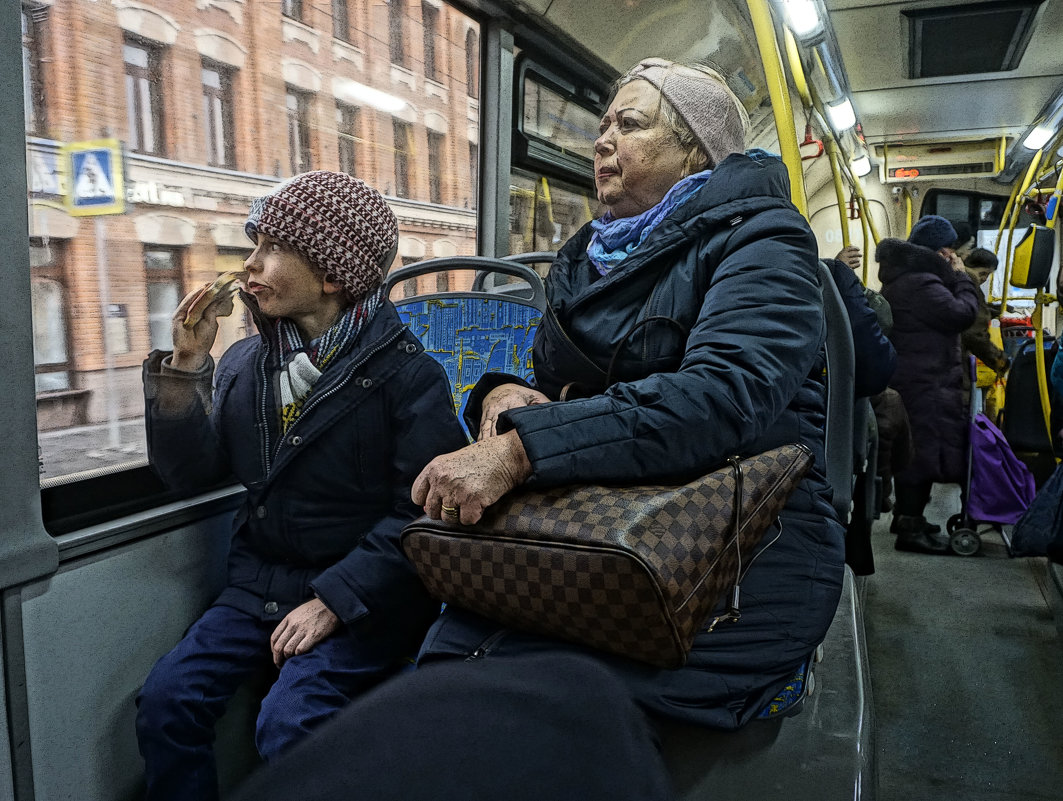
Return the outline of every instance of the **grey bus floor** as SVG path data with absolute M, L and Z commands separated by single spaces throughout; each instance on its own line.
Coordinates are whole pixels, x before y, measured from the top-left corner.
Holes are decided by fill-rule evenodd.
M 1010 559 L 999 533 L 983 533 L 981 553 L 973 557 L 933 556 L 896 552 L 888 513 L 875 522 L 873 537 L 876 572 L 863 580 L 864 614 L 876 720 L 880 801 L 1059 801 L 1063 796 L 1063 640 L 1052 613 L 1045 559 Z M 958 487 L 936 488 L 927 517 L 941 523 L 960 509 Z

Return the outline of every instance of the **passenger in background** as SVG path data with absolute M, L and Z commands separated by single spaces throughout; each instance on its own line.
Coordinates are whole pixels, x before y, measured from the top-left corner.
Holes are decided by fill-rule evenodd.
M 984 248 L 976 248 L 970 252 L 964 260 L 967 271 L 975 283 L 979 298 L 978 311 L 975 320 L 969 328 L 962 333 L 961 340 L 964 348 L 1001 376 L 1006 372 L 1009 366 L 1009 361 L 1003 350 L 990 339 L 989 326 L 992 319 L 1000 315 L 999 306 L 995 310 L 987 304 L 982 287 L 998 266 L 998 258 L 994 252 Z
M 880 392 L 886 388 L 894 372 L 897 358 L 895 349 L 880 327 L 879 318 L 868 302 L 864 287 L 851 268 L 841 257 L 848 249 L 844 249 L 837 259 L 824 259 L 839 291 L 849 319 L 853 338 L 855 362 L 855 394 L 857 398 L 869 397 Z M 851 247 L 859 260 L 859 249 Z M 883 300 L 883 304 L 888 310 L 888 304 Z
M 138 696 L 137 735 L 145 763 L 149 799 L 216 800 L 218 789 L 213 751 L 214 725 L 239 686 L 253 676 L 271 671 L 276 679 L 261 706 L 255 738 L 259 753 L 269 761 L 361 693 L 390 675 L 415 651 L 438 611 L 400 549 L 398 533 L 419 511 L 409 498 L 412 481 L 431 457 L 465 443 L 443 371 L 400 322 L 381 285 L 398 245 L 397 220 L 379 193 L 346 174 L 319 171 L 299 175 L 252 204 L 245 230 L 256 247 L 245 263 L 242 299 L 254 316 L 259 334 L 232 345 L 215 368 L 209 352 L 218 331 L 217 317 L 232 311 L 232 295 L 221 295 L 192 326 L 184 322 L 199 293 L 186 296 L 173 317 L 174 352 L 154 351 L 144 364 L 148 444 L 153 466 L 170 487 L 197 488 L 234 476 L 248 491 L 235 519 L 226 589 L 176 646 L 155 665 Z
M 414 500 L 432 517 L 472 523 L 506 492 L 522 484 L 544 487 L 572 483 L 638 484 L 688 480 L 720 465 L 729 454 L 751 454 L 797 440 L 811 448 L 816 460 L 744 574 L 740 620 L 698 634 L 685 668 L 666 670 L 505 626 L 449 604 L 426 638 L 414 678 L 395 681 L 431 682 L 430 677 L 464 672 L 468 679 L 507 673 L 529 658 L 539 658 L 539 686 L 578 705 L 584 688 L 565 669 L 572 655 L 582 655 L 614 678 L 615 708 L 732 730 L 755 718 L 820 644 L 836 610 L 843 579 L 843 530 L 836 518 L 824 472 L 824 324 L 814 236 L 789 198 L 788 171 L 776 155 L 744 150 L 747 115 L 720 75 L 709 69 L 649 58 L 623 76 L 601 122 L 595 146 L 595 183 L 607 214 L 583 227 L 561 248 L 546 280 L 548 300 L 564 336 L 545 321 L 535 332 L 535 387 L 511 376 L 489 372 L 472 391 L 465 418 L 479 438 L 475 444 L 433 460 L 414 484 Z M 364 704 L 354 704 L 327 733 L 347 743 L 345 751 L 318 737 L 258 779 L 247 799 L 298 798 L 299 777 L 326 773 L 332 793 L 317 792 L 309 798 L 341 798 L 344 786 L 361 798 L 480 799 L 493 779 L 467 767 L 497 763 L 475 747 L 482 739 L 457 713 L 441 725 L 429 707 L 417 713 L 429 727 L 411 748 L 406 720 L 371 728 L 359 720 Z M 535 793 L 521 789 L 520 798 L 563 799 L 585 797 L 565 786 L 575 764 L 584 770 L 582 786 L 598 787 L 592 798 L 645 799 L 633 782 L 615 792 L 614 761 L 585 761 L 586 739 L 613 725 L 610 704 L 595 699 L 557 757 L 564 762 L 539 773 Z M 418 751 L 405 778 L 372 769 L 373 750 Z M 417 767 L 443 754 L 476 784 L 451 786 L 447 771 L 417 777 Z M 637 756 L 644 785 L 660 764 L 652 749 Z M 542 734 L 528 740 L 532 765 L 541 765 Z M 355 767 L 315 753 L 352 753 Z M 709 617 L 726 613 L 729 597 Z
M 882 334 L 888 337 L 893 325 L 892 314 L 889 305 L 880 293 L 865 285 L 862 285 L 862 290 L 867 303 L 875 314 Z M 850 245 L 845 247 L 837 254 L 836 259 L 844 263 L 855 272 L 862 267 L 862 251 L 856 246 Z
M 965 474 L 969 419 L 964 382 L 965 366 L 959 335 L 975 321 L 979 295 L 962 262 L 950 248 L 957 238 L 953 225 L 942 216 L 924 216 L 913 228 L 908 242 L 895 239 L 881 240 L 876 253 L 884 295 L 893 310 L 894 326 L 891 338 L 898 352 L 898 366 L 891 385 L 901 394 L 911 423 L 915 450 L 913 461 L 895 476 L 896 501 L 891 529 L 897 536 L 896 549 L 930 553 L 948 553 L 948 537 L 923 516 L 934 483 L 961 483 Z
M 869 304 L 862 285 L 851 266 L 840 258 L 846 254 L 859 265 L 860 252 L 857 247 L 844 248 L 837 259 L 824 259 L 839 291 L 849 319 L 854 344 L 855 400 L 873 397 L 886 390 L 896 366 L 896 351 L 880 328 L 878 317 Z M 845 557 L 847 562 L 857 575 L 868 575 L 874 572 L 870 519 L 866 510 L 867 474 L 859 465 L 859 475 L 853 488 L 854 510 L 847 527 Z M 879 296 L 882 308 L 889 309 L 888 303 Z M 861 432 L 854 432 L 854 436 L 861 436 Z

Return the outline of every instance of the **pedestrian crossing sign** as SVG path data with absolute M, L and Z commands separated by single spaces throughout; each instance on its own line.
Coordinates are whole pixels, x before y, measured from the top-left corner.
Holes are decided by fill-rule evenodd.
M 124 181 L 121 146 L 117 139 L 101 139 L 66 144 L 60 148 L 60 162 L 67 172 L 65 203 L 68 213 L 74 216 L 120 214 L 125 211 Z

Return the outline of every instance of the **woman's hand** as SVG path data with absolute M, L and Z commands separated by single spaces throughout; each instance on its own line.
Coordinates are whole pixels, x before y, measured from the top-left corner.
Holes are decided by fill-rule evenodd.
M 175 369 L 195 372 L 202 368 L 215 341 L 218 330 L 218 317 L 230 315 L 233 310 L 233 297 L 231 293 L 226 293 L 205 309 L 200 320 L 191 328 L 185 327 L 184 322 L 188 310 L 198 296 L 201 290 L 197 289 L 185 296 L 173 315 L 172 322 L 173 354 L 169 365 Z
M 272 634 L 270 642 L 275 665 L 280 668 L 287 659 L 293 656 L 309 652 L 314 646 L 336 631 L 340 623 L 338 617 L 320 600 L 315 598 L 296 608 L 285 617 Z
M 481 517 L 485 508 L 496 502 L 507 492 L 523 483 L 531 473 L 531 466 L 516 430 L 473 444 L 453 453 L 438 456 L 428 464 L 414 482 L 411 493 L 413 502 L 423 507 L 426 515 L 434 519 L 447 519 L 467 525 L 475 524 Z
M 482 401 L 480 426 L 479 430 L 478 441 L 482 441 L 497 435 L 496 430 L 498 415 L 510 409 L 547 402 L 551 400 L 543 393 L 519 384 L 502 384 L 489 392 Z
M 963 273 L 966 269 L 964 262 L 951 248 L 941 248 L 938 252 L 950 265 L 955 271 Z

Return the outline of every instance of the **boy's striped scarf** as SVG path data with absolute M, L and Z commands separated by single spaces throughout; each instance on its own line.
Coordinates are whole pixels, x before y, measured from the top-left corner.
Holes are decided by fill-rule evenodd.
M 366 323 L 374 316 L 385 296 L 382 285 L 348 308 L 335 323 L 318 338 L 305 345 L 296 324 L 287 318 L 278 318 L 274 329 L 281 365 L 279 377 L 281 423 L 282 433 L 286 433 L 301 413 L 304 402 L 323 372 L 340 357 L 349 351 Z

